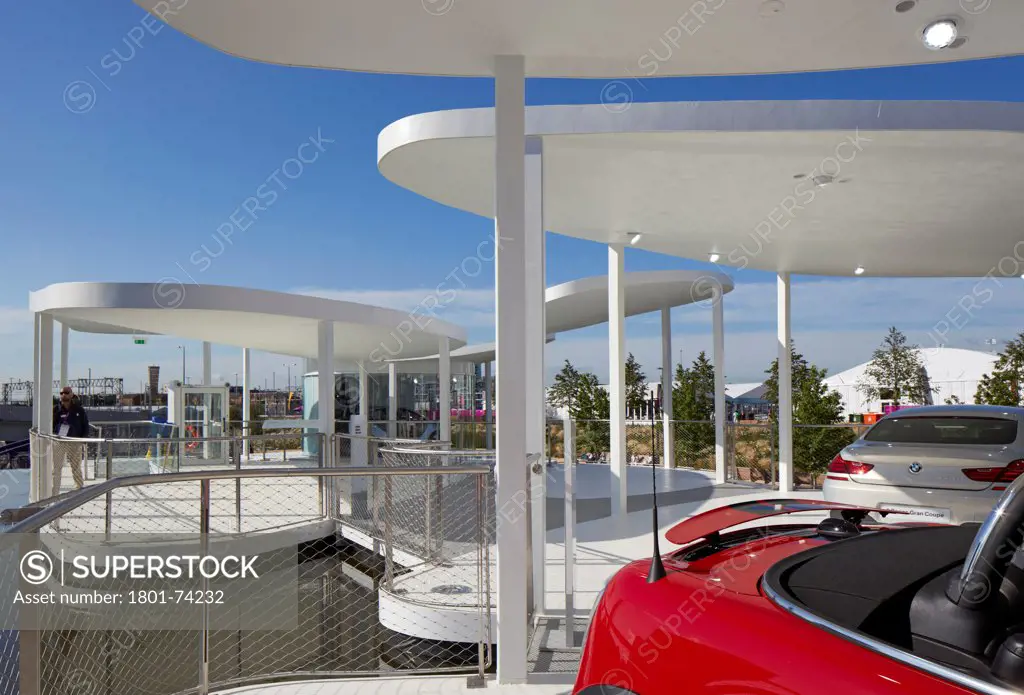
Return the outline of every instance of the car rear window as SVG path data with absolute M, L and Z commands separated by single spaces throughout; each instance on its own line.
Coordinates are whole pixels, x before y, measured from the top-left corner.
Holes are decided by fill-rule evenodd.
M 1004 445 L 1014 443 L 1017 433 L 1017 420 L 977 417 L 919 417 L 888 418 L 880 421 L 866 433 L 864 440 L 897 443 Z

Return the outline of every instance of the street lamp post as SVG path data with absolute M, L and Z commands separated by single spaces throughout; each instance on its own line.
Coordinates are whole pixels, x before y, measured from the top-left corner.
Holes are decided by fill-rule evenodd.
M 186 383 L 186 349 L 185 345 L 179 345 L 178 347 L 182 352 L 182 385 L 184 386 Z

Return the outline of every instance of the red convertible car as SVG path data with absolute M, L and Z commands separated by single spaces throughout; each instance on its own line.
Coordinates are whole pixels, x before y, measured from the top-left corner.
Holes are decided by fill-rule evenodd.
M 670 693 L 720 695 L 944 695 L 1021 693 L 1024 686 L 1024 552 L 1019 552 L 1024 534 L 1024 476 L 1008 489 L 984 524 L 952 526 L 883 524 L 872 518 L 885 512 L 815 501 L 786 499 L 743 503 L 706 512 L 671 528 L 665 538 L 682 548 L 656 559 L 631 563 L 614 575 L 598 598 L 584 648 L 574 695 L 658 695 Z M 831 512 L 822 523 L 759 524 L 756 528 L 728 529 L 771 517 L 805 511 Z

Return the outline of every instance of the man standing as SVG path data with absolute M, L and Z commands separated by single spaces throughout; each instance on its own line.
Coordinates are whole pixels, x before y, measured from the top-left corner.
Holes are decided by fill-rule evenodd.
M 65 458 L 68 460 L 76 487 L 80 489 L 83 485 L 82 463 L 83 445 L 69 440 L 88 437 L 89 431 L 88 417 L 78 398 L 74 396 L 71 386 L 64 386 L 60 392 L 60 401 L 53 409 L 53 433 L 62 439 L 54 442 L 53 451 L 53 496 L 59 495 Z

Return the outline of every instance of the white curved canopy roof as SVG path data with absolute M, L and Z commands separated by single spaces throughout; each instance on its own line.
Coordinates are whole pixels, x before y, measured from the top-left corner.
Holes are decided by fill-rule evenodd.
M 139 5 L 197 40 L 234 55 L 270 63 L 375 72 L 479 76 L 492 75 L 494 55 L 524 55 L 528 76 L 637 78 L 647 76 L 775 73 L 931 63 L 1024 53 L 1024 2 L 980 0 L 920 0 L 909 12 L 896 12 L 897 0 L 709 0 L 679 3 L 672 0 L 386 0 L 135 0 Z M 937 52 L 926 48 L 920 39 L 921 30 L 934 19 L 957 16 L 966 44 Z
M 226 286 L 153 283 L 108 283 L 78 282 L 53 284 L 30 294 L 29 305 L 33 312 L 46 312 L 71 329 L 84 332 L 119 334 L 161 334 L 305 357 L 317 358 L 319 320 L 335 321 L 335 358 L 348 361 L 366 361 L 389 356 L 381 346 L 410 357 L 437 354 L 439 337 L 448 336 L 455 347 L 466 344 L 464 329 L 439 320 L 416 317 L 426 326 L 421 330 L 407 313 L 363 304 L 301 295 Z
M 528 107 L 527 134 L 543 138 L 546 229 L 599 242 L 622 242 L 640 231 L 636 247 L 704 261 L 714 251 L 723 265 L 810 274 L 851 275 L 859 265 L 875 276 L 985 276 L 1007 255 L 1024 269 L 1024 248 L 1016 249 L 1024 223 L 1018 183 L 1024 179 L 1024 104 L 951 102 L 770 101 L 766 102 L 636 103 L 622 113 L 612 113 L 601 105 Z M 493 109 L 469 109 L 413 115 L 387 126 L 378 137 L 378 168 L 389 180 L 441 203 L 489 217 L 493 215 L 494 166 Z M 830 174 L 836 182 L 820 188 L 811 179 Z
M 719 287 L 723 295 L 734 290 L 733 280 L 725 274 L 704 271 L 671 270 L 630 272 L 625 274 L 625 313 L 627 317 L 694 303 L 711 301 L 713 290 Z M 545 322 L 549 343 L 555 334 L 608 322 L 608 276 L 593 276 L 564 283 L 547 288 Z M 469 346 L 450 351 L 452 361 L 481 363 L 496 360 L 496 344 L 489 343 Z M 437 360 L 437 354 L 425 359 Z M 407 360 L 393 360 L 400 363 Z

